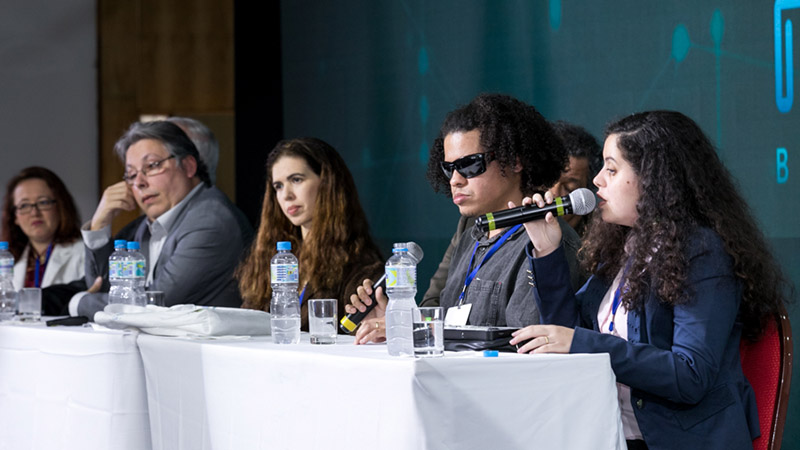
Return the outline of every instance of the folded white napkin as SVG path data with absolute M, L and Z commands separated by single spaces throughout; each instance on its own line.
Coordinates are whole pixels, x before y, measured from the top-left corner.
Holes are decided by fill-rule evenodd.
M 176 305 L 169 308 L 150 305 L 146 307 L 118 304 L 112 304 L 95 313 L 94 320 L 98 324 L 111 328 L 119 329 L 133 327 L 149 334 L 168 336 L 203 337 L 270 335 L 270 314 L 263 311 L 222 307 L 205 307 L 186 304 Z

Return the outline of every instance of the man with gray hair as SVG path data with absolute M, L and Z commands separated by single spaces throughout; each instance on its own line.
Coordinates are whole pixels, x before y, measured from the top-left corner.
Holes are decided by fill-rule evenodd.
M 212 185 L 216 185 L 216 171 L 219 159 L 219 144 L 214 134 L 206 125 L 199 121 L 189 117 L 173 116 L 164 120 L 171 122 L 179 126 L 186 134 L 196 147 L 199 153 L 200 160 L 206 165 Z
M 103 278 L 103 292 L 108 290 L 108 258 L 113 250 L 110 228 L 111 220 L 121 211 L 132 211 L 138 206 L 145 214 L 123 228 L 115 238 L 139 242 L 146 259 L 148 272 L 146 284 L 150 290 L 164 291 L 167 306 L 183 303 L 211 306 L 240 307 L 241 301 L 233 274 L 241 253 L 252 237 L 252 228 L 242 213 L 211 183 L 207 169 L 194 144 L 176 124 L 165 121 L 134 123 L 115 145 L 115 150 L 125 164 L 125 174 L 122 181 L 107 188 L 90 222 L 83 226 L 82 232 L 86 250 L 86 285 L 92 285 L 98 276 Z M 107 304 L 107 293 L 80 293 L 73 297 L 69 306 L 70 314 L 92 317 Z

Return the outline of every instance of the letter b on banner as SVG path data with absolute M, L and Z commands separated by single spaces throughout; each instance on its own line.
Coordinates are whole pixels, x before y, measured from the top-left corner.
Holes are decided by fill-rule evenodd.
M 787 183 L 789 171 L 788 168 L 788 151 L 784 148 L 777 148 L 776 153 L 776 168 L 777 184 Z

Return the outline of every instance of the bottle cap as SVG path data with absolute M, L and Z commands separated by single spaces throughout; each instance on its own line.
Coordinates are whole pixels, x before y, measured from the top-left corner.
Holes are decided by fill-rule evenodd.
M 114 243 L 114 247 L 115 249 L 122 248 L 126 248 L 127 241 L 125 240 L 115 240 Z
M 291 249 L 291 242 L 287 241 L 281 241 L 277 242 L 277 250 L 280 251 L 290 251 Z
M 8 250 L 9 248 L 9 246 L 8 242 L 4 241 L 0 242 L 0 250 Z
M 497 357 L 499 356 L 499 352 L 496 350 L 484 350 L 483 355 L 485 357 Z
M 395 243 L 394 242 L 392 252 L 394 253 L 403 251 L 408 252 L 407 243 L 403 242 L 400 243 Z
M 127 242 L 127 249 L 130 250 L 139 250 L 140 248 L 139 243 L 136 241 L 131 241 Z

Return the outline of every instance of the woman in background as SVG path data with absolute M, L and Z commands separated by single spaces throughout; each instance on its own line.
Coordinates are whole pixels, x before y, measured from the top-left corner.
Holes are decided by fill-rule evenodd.
M 774 320 L 784 298 L 786 284 L 753 217 L 707 137 L 692 120 L 677 112 L 655 111 L 632 115 L 607 126 L 603 168 L 595 179 L 600 203 L 581 251 L 586 269 L 594 275 L 577 294 L 570 293 L 567 267 L 560 244 L 561 232 L 553 217 L 525 224 L 530 239 L 535 293 L 544 325 L 530 326 L 516 332 L 511 344 L 523 343 L 519 352 L 586 353 L 608 353 L 618 382 L 623 428 L 630 448 L 657 448 L 752 449 L 752 439 L 760 434 L 754 394 L 742 371 L 739 353 L 740 339 L 758 340 L 767 320 Z M 539 207 L 553 200 L 549 192 L 544 199 L 537 195 L 532 199 Z
M 1 240 L 9 242 L 9 250 L 15 258 L 14 277 L 14 288 L 33 287 L 47 288 L 76 282 L 73 289 L 58 289 L 58 301 L 50 302 L 46 291 L 43 296 L 43 315 L 66 315 L 66 304 L 73 293 L 85 289 L 84 276 L 84 247 L 80 237 L 80 221 L 74 201 L 61 179 L 54 172 L 42 167 L 28 167 L 12 178 L 8 184 L 4 201 Z
M 242 307 L 269 311 L 271 293 L 269 265 L 278 241 L 291 241 L 293 253 L 298 257 L 302 330 L 308 330 L 307 300 L 315 298 L 337 298 L 339 317 L 345 315 L 344 304 L 361 280 L 383 273 L 383 262 L 379 250 L 370 237 L 367 220 L 359 201 L 355 183 L 341 156 L 328 144 L 314 137 L 280 141 L 266 159 L 268 176 L 259 229 L 248 256 L 236 271 L 241 293 L 244 301 Z

